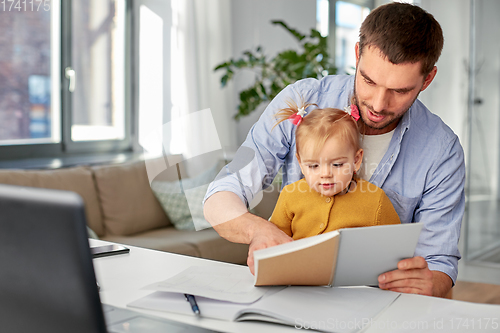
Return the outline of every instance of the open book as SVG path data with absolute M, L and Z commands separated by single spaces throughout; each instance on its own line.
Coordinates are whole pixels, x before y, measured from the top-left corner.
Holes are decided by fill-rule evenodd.
M 255 286 L 285 285 L 340 286 L 378 285 L 378 276 L 382 273 L 396 269 L 398 261 L 407 258 L 413 257 L 422 226 L 421 222 L 408 224 L 388 225 L 342 229 L 260 250 L 254 251 L 255 279 Z
M 358 288 L 293 287 L 278 289 L 275 293 L 267 294 L 257 301 L 250 304 L 235 303 L 200 297 L 196 298 L 202 317 L 211 318 L 228 321 L 259 321 L 276 323 L 293 326 L 297 328 L 309 328 L 329 332 L 356 332 L 363 329 L 398 298 L 400 294 L 373 288 L 362 287 Z M 157 291 L 152 294 L 128 304 L 129 307 L 144 309 L 177 313 L 193 316 L 189 303 L 185 299 L 183 294 Z

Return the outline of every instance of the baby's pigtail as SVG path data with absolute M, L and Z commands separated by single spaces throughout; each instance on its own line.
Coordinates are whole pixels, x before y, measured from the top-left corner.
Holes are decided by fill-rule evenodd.
M 304 103 L 302 100 L 302 106 L 299 108 L 296 103 L 292 100 L 287 100 L 286 103 L 288 107 L 282 109 L 276 113 L 275 118 L 277 119 L 277 123 L 273 126 L 273 130 L 278 124 L 288 119 L 296 126 L 300 125 L 302 119 L 306 114 L 306 109 L 310 106 L 314 105 L 317 106 L 316 104 L 312 103 Z

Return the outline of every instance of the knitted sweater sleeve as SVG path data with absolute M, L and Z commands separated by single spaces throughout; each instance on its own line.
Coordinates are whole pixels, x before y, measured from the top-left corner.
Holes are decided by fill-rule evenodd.
M 273 223 L 281 230 L 287 234 L 288 236 L 292 237 L 293 235 L 291 227 L 291 223 L 293 218 L 293 213 L 287 208 L 287 203 L 290 199 L 290 193 L 284 189 L 283 189 L 280 194 L 276 205 L 270 220 Z
M 399 224 L 401 223 L 399 217 L 392 204 L 390 200 L 385 193 L 382 191 L 379 202 L 376 219 L 376 225 Z

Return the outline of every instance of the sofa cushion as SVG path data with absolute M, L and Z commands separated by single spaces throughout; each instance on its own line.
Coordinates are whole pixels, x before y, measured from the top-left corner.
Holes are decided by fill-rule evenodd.
M 159 201 L 168 216 L 171 223 L 179 230 L 199 230 L 209 228 L 212 226 L 204 219 L 203 206 L 202 202 L 210 184 L 214 179 L 217 174 L 218 166 L 214 166 L 194 178 L 189 178 L 173 181 L 162 181 L 155 179 L 151 185 L 153 192 Z
M 222 261 L 239 264 L 246 264 L 248 249 L 248 245 L 229 242 L 218 235 L 214 229 L 207 229 L 199 231 L 192 231 L 178 230 L 172 227 L 168 227 L 150 231 L 139 234 L 132 237 L 109 235 L 103 238 L 103 240 L 163 251 Z
M 99 236 L 103 236 L 105 232 L 104 229 L 101 211 L 91 171 L 88 167 L 75 167 L 73 168 L 50 170 L 18 170 L 6 169 L 0 170 L 0 183 L 14 185 L 34 187 L 72 191 L 77 193 L 83 198 L 88 226 Z
M 92 167 L 94 174 L 98 196 L 100 200 L 102 209 L 103 223 L 107 233 L 115 235 L 124 236 L 131 235 L 153 229 L 168 226 L 170 223 L 167 216 L 155 197 L 150 187 L 144 161 L 126 164 L 99 166 Z

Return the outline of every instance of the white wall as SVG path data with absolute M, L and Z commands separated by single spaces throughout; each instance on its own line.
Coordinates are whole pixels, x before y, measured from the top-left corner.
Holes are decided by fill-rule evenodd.
M 377 7 L 386 3 L 392 2 L 392 0 L 375 0 L 374 3 L 375 7 Z
M 463 145 L 466 141 L 466 134 L 467 100 L 468 84 L 467 65 L 469 54 L 469 45 L 468 41 L 469 31 L 469 0 L 422 0 L 422 7 L 434 16 L 441 26 L 443 30 L 445 42 L 442 54 L 437 64 L 438 71 L 436 77 L 427 90 L 421 93 L 420 98 L 432 112 L 440 116 L 454 131 L 460 138 Z
M 475 107 L 473 111 L 473 120 L 469 125 L 467 108 L 469 83 L 468 70 L 469 61 L 470 25 L 470 0 L 421 0 L 422 7 L 434 15 L 443 28 L 445 39 L 445 46 L 441 57 L 438 63 L 438 75 L 429 88 L 421 94 L 421 99 L 431 110 L 442 118 L 458 135 L 466 153 L 466 161 L 468 161 L 469 143 L 468 129 L 470 125 L 472 130 L 470 139 L 472 143 L 470 149 L 471 171 L 468 175 L 470 178 L 471 194 L 490 196 L 494 198 L 498 196 L 499 172 L 499 150 L 500 100 L 499 96 L 500 88 L 500 46 L 498 33 L 500 29 L 500 23 L 496 17 L 500 11 L 500 1 L 475 1 L 476 5 L 476 87 L 475 91 L 476 97 L 482 99 L 483 103 Z
M 303 33 L 309 33 L 311 28 L 316 28 L 316 0 L 252 0 L 240 1 L 232 0 L 231 9 L 233 32 L 232 40 L 234 57 L 239 58 L 244 50 L 254 50 L 258 45 L 262 45 L 267 55 L 272 56 L 283 50 L 293 48 L 298 50 L 297 44 L 285 29 L 271 24 L 271 20 L 283 20 L 291 27 Z M 261 109 L 235 123 L 237 130 L 237 147 L 243 142 L 250 128 L 257 120 L 265 107 L 261 107 Z M 251 72 L 236 74 L 234 85 L 236 97 L 232 115 L 236 114 L 236 106 L 239 102 L 239 92 L 250 86 L 254 80 Z

